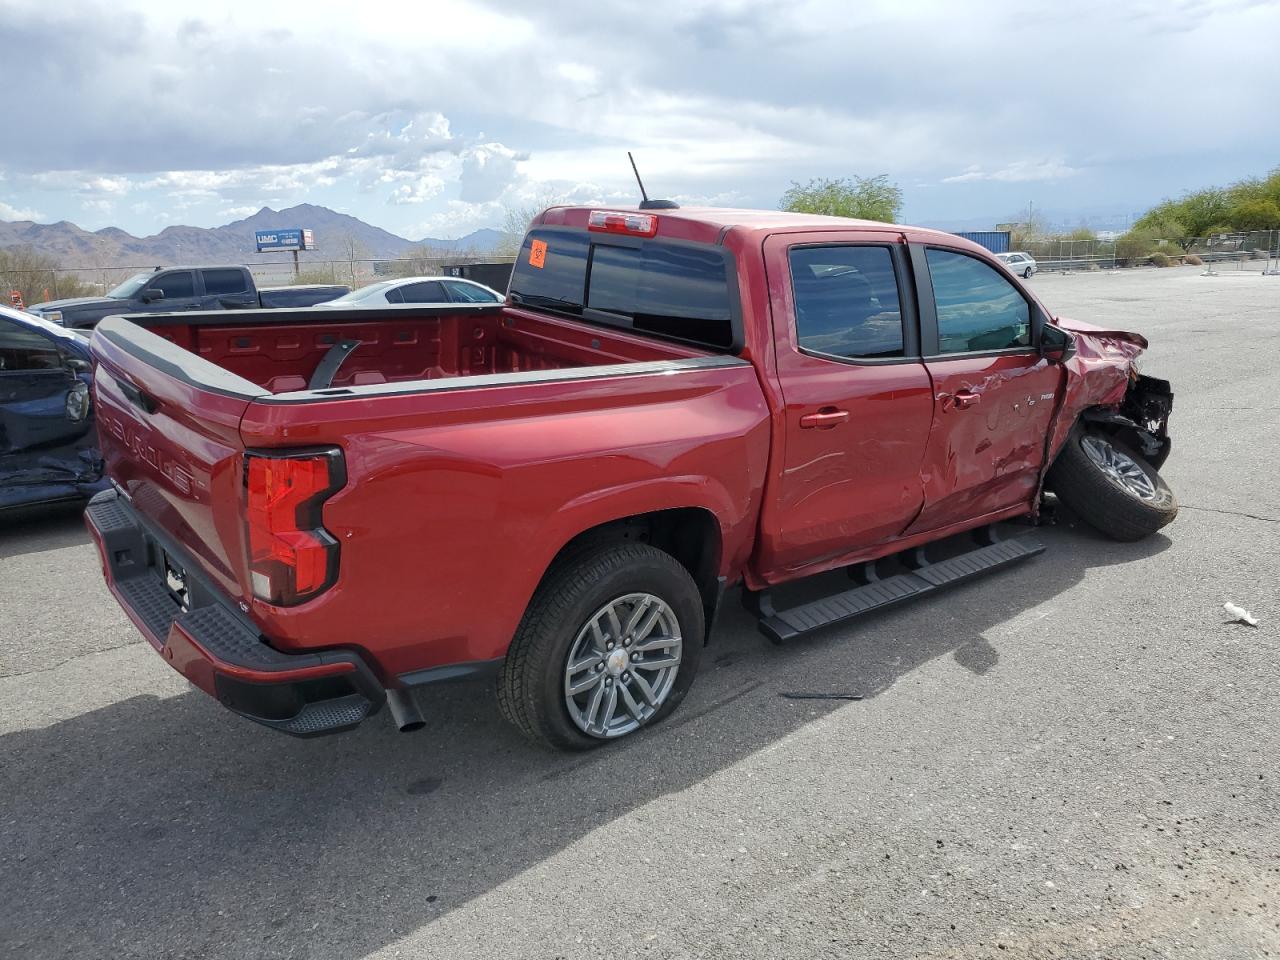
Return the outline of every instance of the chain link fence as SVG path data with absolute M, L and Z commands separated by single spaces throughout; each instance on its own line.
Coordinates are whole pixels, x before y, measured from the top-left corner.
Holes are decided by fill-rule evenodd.
M 298 283 L 315 284 L 344 284 L 354 288 L 380 280 L 402 277 L 447 275 L 453 266 L 476 263 L 514 263 L 514 257 L 493 255 L 464 256 L 302 260 L 295 276 L 293 259 L 275 259 L 250 263 L 206 264 L 201 266 L 247 266 L 259 287 L 282 286 Z M 134 275 L 153 272 L 158 265 L 142 263 L 59 268 L 27 267 L 19 260 L 13 263 L 0 262 L 0 284 L 5 304 L 9 302 L 11 292 L 16 291 L 26 305 L 49 300 L 83 296 L 102 296 Z
M 1123 236 L 1111 239 L 1077 239 L 1061 238 L 1025 239 L 1015 249 L 1032 255 L 1041 271 L 1090 270 L 1175 263 L 1232 264 L 1239 270 L 1259 268 L 1261 272 L 1273 275 L 1280 273 L 1280 230 L 1215 234 L 1201 238 L 1170 240 L 1155 238 L 1132 240 Z

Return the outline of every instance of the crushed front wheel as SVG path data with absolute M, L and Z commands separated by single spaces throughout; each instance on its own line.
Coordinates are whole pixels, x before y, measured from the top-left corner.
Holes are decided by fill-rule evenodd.
M 1072 511 L 1087 523 L 1110 538 L 1121 541 L 1136 541 L 1155 533 L 1173 520 L 1178 510 L 1176 498 L 1157 470 L 1126 444 L 1102 431 L 1076 427 L 1048 474 L 1046 484 Z

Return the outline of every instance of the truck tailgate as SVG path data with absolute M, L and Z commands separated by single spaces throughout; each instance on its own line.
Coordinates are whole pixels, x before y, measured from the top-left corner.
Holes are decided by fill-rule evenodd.
M 107 472 L 141 512 L 202 567 L 204 573 L 232 598 L 246 596 L 243 519 L 240 509 L 243 451 L 238 425 L 251 400 L 265 391 L 135 325 L 110 317 L 97 327 L 91 345 L 95 366 L 94 391 L 102 452 Z

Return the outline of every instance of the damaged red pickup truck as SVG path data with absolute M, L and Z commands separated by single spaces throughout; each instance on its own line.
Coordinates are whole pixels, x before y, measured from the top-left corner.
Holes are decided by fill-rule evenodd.
M 993 523 L 1038 514 L 1045 487 L 1107 536 L 1136 540 L 1173 520 L 1177 504 L 1157 472 L 1169 451 L 1170 385 L 1137 373 L 1142 337 L 1057 319 L 987 251 L 949 234 L 870 222 L 755 211 L 553 208 L 541 214 L 524 241 L 505 304 L 366 311 L 320 309 L 154 315 L 103 320 L 92 338 L 101 444 L 112 486 L 86 512 L 112 593 L 169 664 L 235 712 L 295 736 L 347 730 L 387 704 L 401 729 L 420 727 L 430 684 L 493 672 L 501 711 L 529 737 L 563 748 L 584 748 L 626 735 L 671 713 L 688 692 L 725 589 L 739 583 L 765 634 L 778 641 L 921 595 L 1040 552 L 1031 537 L 997 538 Z M 821 600 L 784 608 L 774 588 L 834 568 L 849 568 L 853 584 Z

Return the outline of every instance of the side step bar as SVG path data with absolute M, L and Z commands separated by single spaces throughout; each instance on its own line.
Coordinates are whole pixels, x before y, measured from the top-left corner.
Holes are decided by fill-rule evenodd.
M 1042 553 L 1046 547 L 1033 536 L 1021 536 L 1013 539 L 995 542 L 949 559 L 925 563 L 922 549 L 907 554 L 913 571 L 877 579 L 874 562 L 854 568 L 867 581 L 861 586 L 785 610 L 777 610 L 768 591 L 744 594 L 744 600 L 757 616 L 760 631 L 775 643 L 790 641 L 815 630 L 924 596 L 946 587 L 1013 564 Z

